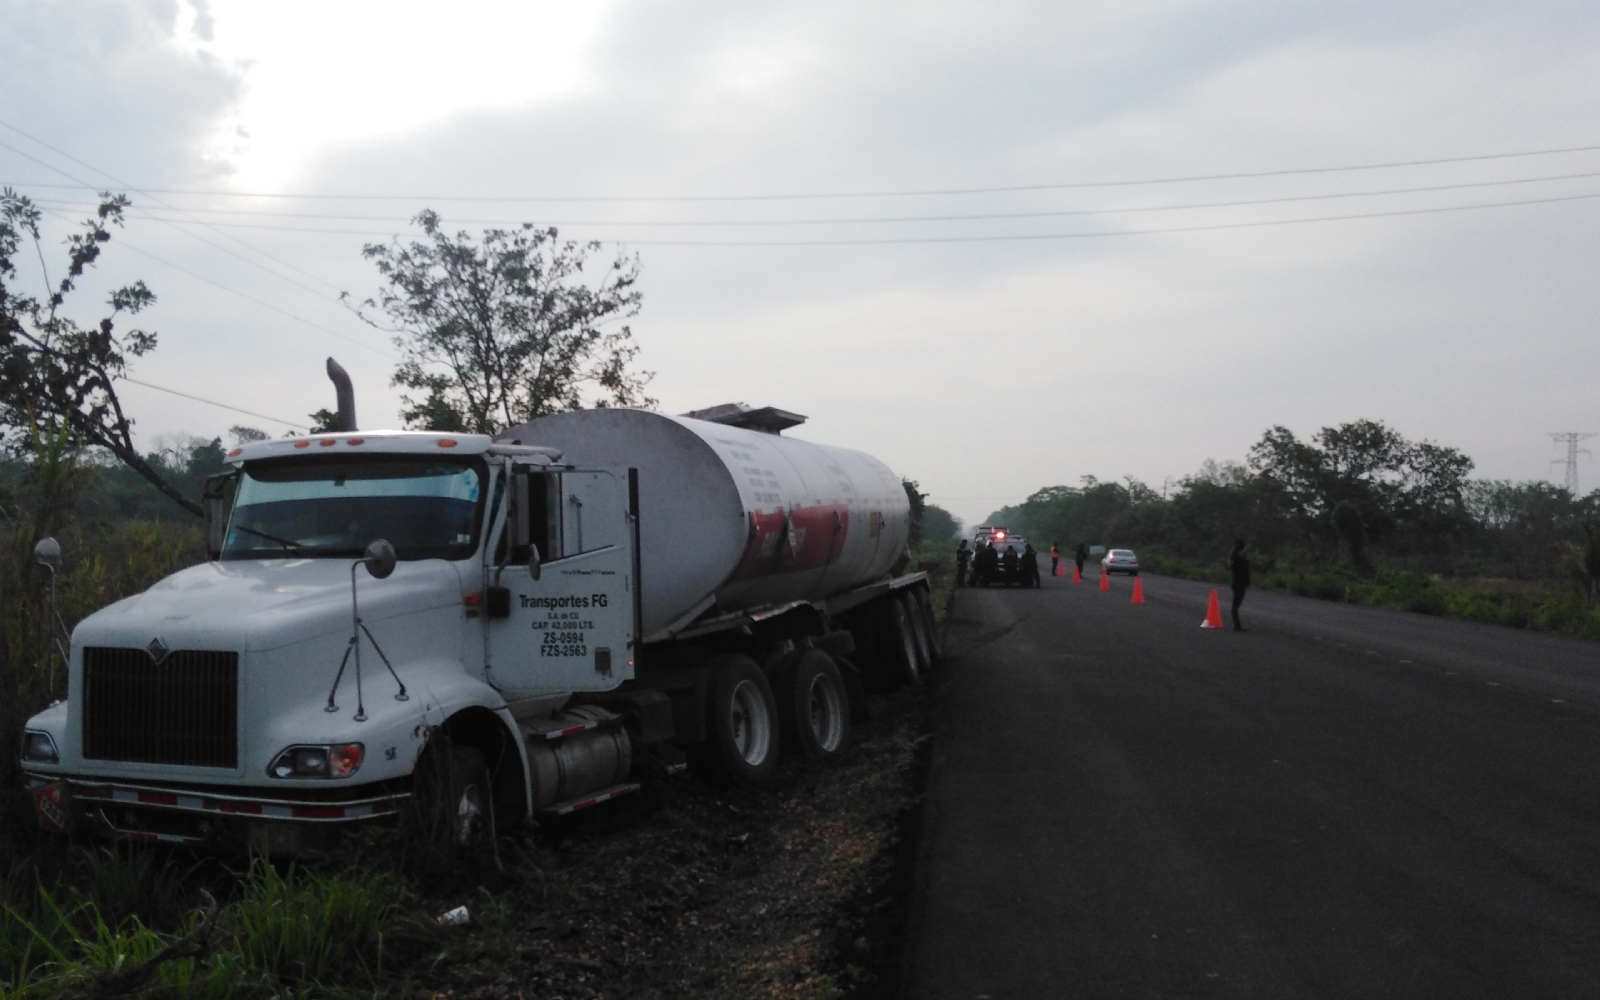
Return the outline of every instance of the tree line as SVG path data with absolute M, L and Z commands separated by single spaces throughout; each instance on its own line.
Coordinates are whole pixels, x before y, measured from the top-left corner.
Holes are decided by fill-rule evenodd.
M 1551 483 L 1473 479 L 1474 462 L 1460 450 L 1428 441 L 1412 441 L 1381 421 L 1363 419 L 1322 429 L 1306 440 L 1281 425 L 1268 429 L 1241 462 L 1212 462 L 1160 491 L 1131 477 L 1117 483 L 1085 477 L 1078 486 L 1049 486 L 991 515 L 992 523 L 1005 524 L 1035 540 L 1131 547 L 1158 559 L 1199 566 L 1220 565 L 1234 539 L 1246 539 L 1267 566 L 1334 567 L 1359 577 L 1385 570 L 1406 570 L 1455 577 L 1484 577 L 1534 581 L 1576 580 L 1591 596 L 1600 573 L 1600 490 L 1581 497 Z

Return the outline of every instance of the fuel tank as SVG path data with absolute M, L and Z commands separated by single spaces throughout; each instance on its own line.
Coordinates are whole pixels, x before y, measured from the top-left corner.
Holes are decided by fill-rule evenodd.
M 724 424 L 636 409 L 610 408 L 553 414 L 513 428 L 498 436 L 501 441 L 560 448 L 565 463 L 618 465 L 638 469 L 643 633 L 646 637 L 709 611 L 727 612 L 798 600 L 820 600 L 885 576 L 905 552 L 909 534 L 909 504 L 900 480 L 884 463 L 864 453 Z

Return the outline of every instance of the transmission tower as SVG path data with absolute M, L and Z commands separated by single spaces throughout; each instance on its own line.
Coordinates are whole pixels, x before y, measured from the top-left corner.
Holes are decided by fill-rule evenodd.
M 1591 454 L 1588 449 L 1579 448 L 1579 442 L 1597 436 L 1592 433 L 1570 432 L 1550 432 L 1550 437 L 1558 444 L 1565 444 L 1567 448 L 1567 456 L 1563 459 L 1552 460 L 1552 465 L 1562 464 L 1566 466 L 1565 483 L 1566 489 L 1575 497 L 1579 495 L 1578 467 L 1578 455 L 1583 454 Z

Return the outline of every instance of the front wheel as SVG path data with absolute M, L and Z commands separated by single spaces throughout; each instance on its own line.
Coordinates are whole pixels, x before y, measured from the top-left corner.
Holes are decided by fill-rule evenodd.
M 466 854 L 492 840 L 494 823 L 492 789 L 488 768 L 483 753 L 474 747 L 445 744 L 434 746 L 424 754 L 414 776 L 413 803 L 421 839 L 433 848 L 449 853 Z
M 706 722 L 708 744 L 705 755 L 715 777 L 732 784 L 753 787 L 770 778 L 777 764 L 779 746 L 777 709 L 772 690 L 765 676 L 753 660 L 743 655 L 731 654 L 714 658 L 710 665 Z

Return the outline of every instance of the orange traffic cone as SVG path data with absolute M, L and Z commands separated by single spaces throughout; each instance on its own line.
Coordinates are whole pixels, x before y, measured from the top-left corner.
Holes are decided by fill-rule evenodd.
M 1132 594 L 1132 598 L 1131 603 L 1135 605 L 1141 605 L 1145 604 L 1145 600 L 1142 588 L 1142 579 L 1136 576 Z
M 1053 575 L 1059 577 L 1065 576 L 1065 567 L 1064 563 L 1059 563 L 1058 561 Z
M 1201 628 L 1218 629 L 1223 629 L 1224 627 L 1220 612 L 1220 607 L 1216 590 L 1214 588 L 1211 592 L 1205 620 L 1201 624 Z
M 1075 565 L 1073 572 L 1073 578 L 1072 580 L 1073 584 L 1081 584 L 1082 582 L 1081 569 Z
M 1109 574 L 1104 570 L 1102 570 L 1099 586 L 1099 590 L 1103 592 L 1107 592 L 1111 590 L 1109 583 Z

